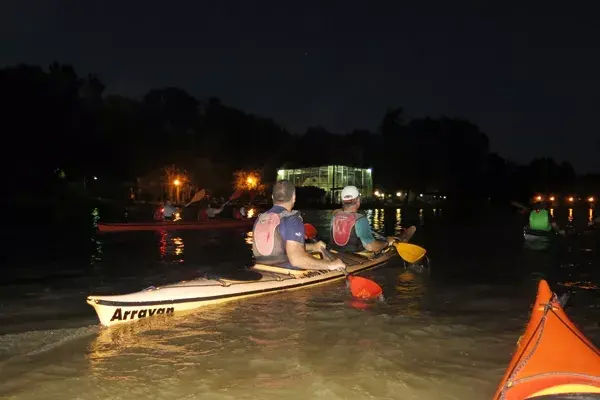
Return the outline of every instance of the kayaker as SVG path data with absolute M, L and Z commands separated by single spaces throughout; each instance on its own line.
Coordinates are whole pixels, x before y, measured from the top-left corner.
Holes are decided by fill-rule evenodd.
M 296 198 L 295 186 L 289 180 L 280 180 L 274 184 L 272 193 L 273 207 L 264 213 L 259 215 L 253 227 L 253 254 L 257 264 L 275 266 L 289 269 L 326 270 L 344 270 L 347 266 L 339 259 L 331 261 L 314 257 L 307 252 L 320 252 L 326 247 L 323 242 L 305 244 L 305 230 L 302 218 L 298 211 L 292 211 Z
M 174 213 L 176 212 L 176 208 L 172 203 L 171 201 L 167 200 L 163 208 L 163 218 L 166 220 L 172 220 L 174 217 Z
M 330 247 L 335 250 L 343 252 L 358 252 L 366 250 L 374 252 L 379 252 L 392 244 L 396 238 L 390 238 L 383 240 L 375 238 L 367 219 L 363 214 L 357 213 L 361 204 L 360 193 L 355 186 L 347 186 L 341 191 L 342 209 L 334 210 L 331 222 L 331 236 Z
M 246 210 L 244 206 L 242 206 L 238 209 L 239 208 L 234 208 L 233 211 L 233 215 L 234 219 L 240 220 L 246 218 Z
M 211 219 L 215 217 L 217 215 L 222 212 L 224 207 L 222 206 L 219 208 L 213 208 L 211 204 L 209 203 L 207 208 L 206 211 L 207 216 Z
M 541 202 L 537 202 L 533 204 L 533 208 L 530 212 L 529 219 L 529 228 L 533 231 L 540 231 L 549 232 L 552 230 L 558 231 L 558 227 L 548 210 L 545 208 Z

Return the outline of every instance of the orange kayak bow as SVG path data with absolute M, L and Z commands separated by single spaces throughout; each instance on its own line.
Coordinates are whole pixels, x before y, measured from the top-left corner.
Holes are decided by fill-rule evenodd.
M 524 334 L 518 341 L 516 351 L 494 396 L 494 400 L 551 399 L 564 399 L 566 395 L 578 394 L 583 399 L 600 397 L 600 352 L 577 328 L 568 318 L 558 298 L 550 289 L 548 284 L 544 279 L 539 282 L 537 297 L 532 309 L 532 313 Z

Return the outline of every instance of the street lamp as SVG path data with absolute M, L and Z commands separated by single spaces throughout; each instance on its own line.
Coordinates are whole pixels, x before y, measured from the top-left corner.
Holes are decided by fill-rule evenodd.
M 176 202 L 179 203 L 180 188 L 181 182 L 177 177 L 173 182 L 176 188 Z

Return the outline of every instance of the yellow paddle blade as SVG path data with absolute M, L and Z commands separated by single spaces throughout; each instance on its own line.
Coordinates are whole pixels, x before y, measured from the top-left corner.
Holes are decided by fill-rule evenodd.
M 395 248 L 402 259 L 409 263 L 414 263 L 418 261 L 425 256 L 426 250 L 419 246 L 409 243 L 394 243 Z

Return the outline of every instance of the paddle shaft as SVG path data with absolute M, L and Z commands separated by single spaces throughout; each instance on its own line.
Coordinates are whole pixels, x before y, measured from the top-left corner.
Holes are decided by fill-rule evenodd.
M 322 253 L 331 261 L 335 260 L 336 258 L 334 255 L 325 248 L 321 249 Z M 315 243 L 319 242 L 315 239 L 317 238 L 310 238 L 308 239 L 311 243 Z
M 325 256 L 331 261 L 333 261 L 336 257 L 330 252 L 326 249 L 323 249 L 322 251 Z M 378 237 L 382 240 L 385 240 L 387 243 L 388 239 L 387 238 L 373 231 L 373 234 Z M 314 238 L 310 238 L 309 240 L 314 243 L 316 243 L 316 239 Z
M 330 261 L 332 261 L 336 259 L 336 257 L 330 252 L 325 248 L 322 248 L 321 251 L 324 256 Z M 316 238 L 308 238 L 308 240 L 312 243 L 317 243 L 317 242 Z M 346 269 L 343 270 L 341 270 L 344 274 L 346 276 L 350 275 Z
M 238 190 L 235 191 L 230 197 L 221 207 L 223 207 L 227 204 L 233 200 L 238 199 L 241 195 L 242 193 Z
M 372 231 L 373 236 L 378 240 L 384 241 L 389 243 L 389 238 L 385 236 L 378 233 L 379 232 Z M 392 236 L 395 240 L 396 241 L 400 242 L 403 241 L 399 238 L 401 237 Z

